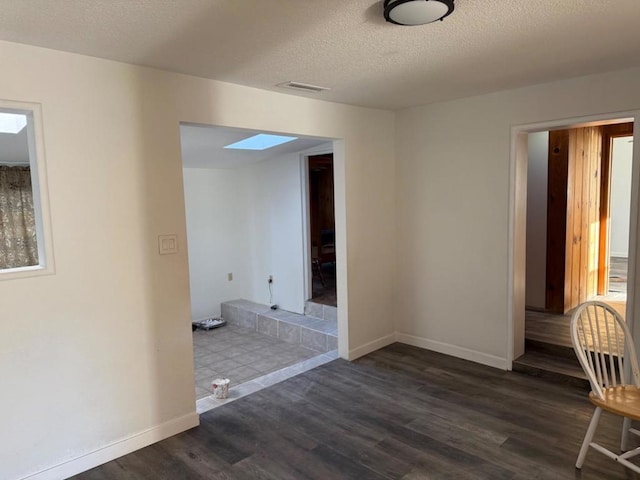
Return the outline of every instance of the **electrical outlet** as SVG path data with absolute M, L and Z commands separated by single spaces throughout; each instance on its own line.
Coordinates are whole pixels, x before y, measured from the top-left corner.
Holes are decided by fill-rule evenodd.
M 228 281 L 233 281 L 233 273 L 228 273 Z
M 273 275 L 269 275 L 268 279 L 268 283 L 270 284 L 273 283 Z

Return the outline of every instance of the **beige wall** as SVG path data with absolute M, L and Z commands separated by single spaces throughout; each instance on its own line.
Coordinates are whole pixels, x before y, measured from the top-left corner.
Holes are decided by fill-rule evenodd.
M 338 261 L 349 268 L 339 271 L 341 354 L 346 357 L 364 353 L 393 332 L 391 279 L 394 273 L 393 114 L 284 95 L 44 49 L 0 42 L 0 98 L 42 103 L 56 271 L 55 275 L 0 282 L 2 334 L 0 338 L 0 375 L 3 393 L 0 398 L 2 416 L 0 478 L 21 478 L 108 446 L 105 451 L 43 474 L 37 478 L 54 478 L 126 450 L 136 442 L 109 446 L 139 433 L 137 446 L 195 423 L 185 222 L 178 124 L 182 121 L 336 138 L 336 179 L 337 197 L 347 208 L 337 212 Z M 177 233 L 180 249 L 178 255 L 157 255 L 157 235 Z
M 183 172 L 189 265 L 191 318 L 195 320 L 200 320 L 221 315 L 221 302 L 242 298 L 253 300 L 252 286 L 251 247 L 253 242 L 260 243 L 260 239 L 250 234 L 250 185 L 249 170 L 245 168 L 216 169 L 212 168 L 184 168 Z M 227 274 L 232 273 L 233 281 L 228 280 Z
M 507 367 L 509 198 L 510 170 L 510 139 L 512 126 L 612 112 L 627 111 L 640 108 L 640 69 L 627 70 L 557 82 L 404 110 L 396 117 L 398 232 L 397 302 L 396 325 L 400 340 L 503 368 Z
M 49 479 L 177 431 L 195 423 L 184 207 L 178 124 L 182 121 L 335 138 L 336 204 L 336 224 L 341 354 L 352 359 L 394 339 L 394 327 L 400 340 L 503 367 L 507 353 L 510 126 L 640 108 L 640 68 L 570 80 L 400 111 L 393 113 L 327 103 L 32 47 L 0 42 L 0 63 L 7 74 L 0 75 L 0 98 L 42 103 L 56 271 L 55 275 L 1 282 L 0 376 L 3 380 L 0 478 L 21 478 L 106 447 L 101 453 L 37 476 Z M 177 233 L 181 250 L 178 255 L 157 255 L 157 234 Z M 126 441 L 141 432 L 137 444 Z

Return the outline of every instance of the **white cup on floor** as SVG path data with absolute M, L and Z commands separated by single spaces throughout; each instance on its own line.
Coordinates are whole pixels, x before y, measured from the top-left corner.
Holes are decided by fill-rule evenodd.
M 225 378 L 220 378 L 213 380 L 212 385 L 214 397 L 217 399 L 224 399 L 228 398 L 230 380 Z

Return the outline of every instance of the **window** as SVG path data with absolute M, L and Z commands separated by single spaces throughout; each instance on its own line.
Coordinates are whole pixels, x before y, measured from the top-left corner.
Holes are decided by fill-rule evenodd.
M 36 104 L 0 101 L 0 280 L 19 277 L 53 272 L 53 260 L 48 213 L 48 207 L 46 185 L 46 172 L 44 160 L 40 106 Z

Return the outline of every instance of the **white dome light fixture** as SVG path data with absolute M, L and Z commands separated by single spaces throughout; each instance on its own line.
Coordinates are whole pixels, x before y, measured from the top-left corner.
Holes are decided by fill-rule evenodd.
M 399 25 L 411 26 L 428 24 L 438 20 L 442 20 L 453 12 L 454 8 L 454 0 L 384 0 L 384 16 L 387 22 L 393 23 Z

